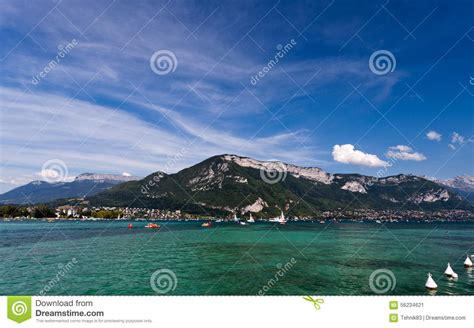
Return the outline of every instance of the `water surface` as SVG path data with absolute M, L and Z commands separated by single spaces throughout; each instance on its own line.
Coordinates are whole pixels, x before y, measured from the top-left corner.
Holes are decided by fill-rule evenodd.
M 134 229 L 127 229 L 127 221 L 85 222 L 40 222 L 0 222 L 0 295 L 19 294 L 38 295 L 49 284 L 48 295 L 156 295 L 150 284 L 150 277 L 157 269 L 171 269 L 178 279 L 175 288 L 167 295 L 255 295 L 260 291 L 268 295 L 375 295 L 369 284 L 369 277 L 375 270 L 384 269 L 392 271 L 396 280 L 386 294 L 401 295 L 427 295 L 424 285 L 427 273 L 431 272 L 439 287 L 436 295 L 474 295 L 474 272 L 462 267 L 466 254 L 474 254 L 474 224 L 460 223 L 389 223 L 384 225 L 368 223 L 290 223 L 285 226 L 263 223 L 241 226 L 231 223 L 216 224 L 210 229 L 201 228 L 199 222 L 160 222 L 161 230 L 144 229 L 146 222 L 133 222 Z M 448 261 L 460 277 L 454 282 L 442 276 Z M 58 280 L 58 274 L 72 258 L 76 262 Z

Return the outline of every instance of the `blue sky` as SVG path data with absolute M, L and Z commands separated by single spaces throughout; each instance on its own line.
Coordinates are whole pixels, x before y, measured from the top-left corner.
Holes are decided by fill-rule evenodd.
M 278 160 L 301 165 L 320 167 L 330 172 L 355 172 L 367 175 L 409 173 L 447 178 L 462 174 L 473 175 L 474 13 L 472 1 L 261 1 L 257 2 L 187 1 L 4 1 L 0 2 L 1 112 L 1 147 L 0 192 L 43 176 L 46 163 L 55 160 L 65 164 L 69 178 L 84 172 L 127 173 L 142 176 L 158 170 L 174 172 L 215 154 L 234 153 L 264 160 Z M 369 65 L 371 55 L 381 50 L 388 51 L 388 69 Z M 149 60 L 158 50 L 172 55 L 170 71 Z

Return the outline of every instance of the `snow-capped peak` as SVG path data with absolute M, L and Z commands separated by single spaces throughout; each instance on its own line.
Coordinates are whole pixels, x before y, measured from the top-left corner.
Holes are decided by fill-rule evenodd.
M 90 180 L 99 182 L 110 181 L 118 181 L 122 182 L 133 181 L 140 179 L 141 178 L 129 175 L 110 174 L 106 174 L 88 173 L 84 173 L 77 176 L 74 181 L 83 181 Z
M 461 176 L 457 176 L 453 178 L 449 179 L 438 179 L 431 177 L 425 177 L 425 178 L 445 186 L 458 189 L 465 191 L 472 192 L 474 192 L 474 176 L 463 175 Z
M 274 171 L 284 171 L 288 173 L 297 178 L 302 177 L 314 181 L 326 184 L 330 184 L 334 178 L 332 174 L 327 173 L 324 171 L 316 167 L 302 167 L 294 165 L 288 164 L 278 161 L 261 161 L 246 157 L 243 157 L 235 155 L 223 155 L 223 159 L 227 161 L 231 161 L 243 167 L 248 167 L 257 169 L 261 170 Z

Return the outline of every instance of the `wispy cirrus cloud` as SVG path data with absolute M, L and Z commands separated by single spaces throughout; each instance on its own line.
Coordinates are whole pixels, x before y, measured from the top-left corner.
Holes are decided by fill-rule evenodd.
M 2 81 L 2 151 L 8 159 L 3 165 L 1 176 L 7 180 L 20 175 L 33 176 L 44 160 L 58 157 L 67 162 L 72 172 L 96 170 L 113 173 L 129 171 L 135 174 L 146 174 L 159 168 L 167 158 L 192 142 L 197 146 L 187 153 L 180 168 L 204 157 L 226 152 L 240 152 L 247 156 L 280 158 L 292 162 L 310 162 L 319 151 L 312 143 L 296 148 L 309 127 L 295 127 L 272 117 L 272 108 L 284 106 L 291 99 L 319 93 L 329 86 L 348 79 L 361 85 L 361 90 L 386 90 L 398 79 L 396 74 L 384 79 L 374 79 L 363 61 L 356 58 L 335 58 L 328 55 L 301 59 L 290 55 L 255 88 L 248 81 L 276 51 L 276 46 L 287 41 L 287 36 L 265 38 L 256 46 L 257 35 L 251 38 L 245 35 L 256 26 L 272 26 L 261 20 L 272 6 L 257 9 L 241 26 L 243 16 L 228 15 L 220 6 L 209 6 L 198 13 L 190 8 L 167 2 L 134 4 L 113 2 L 110 7 L 101 3 L 61 3 L 45 1 L 41 5 L 24 2 L 3 5 L 2 22 L 21 36 L 35 29 L 25 41 L 6 38 L 0 52 L 4 60 Z M 150 70 L 149 57 L 158 49 L 172 50 L 178 60 L 178 67 L 172 75 L 157 76 Z M 58 47 L 74 39 L 79 42 L 37 86 L 30 82 L 58 53 Z M 228 29 L 230 20 L 236 23 L 237 29 Z M 275 124 L 260 130 L 270 119 Z M 264 55 L 258 47 L 266 47 Z
M 28 172 L 30 179 L 37 178 L 36 173 L 44 162 L 55 157 L 65 162 L 73 173 L 78 174 L 86 171 L 95 170 L 114 173 L 131 172 L 136 175 L 145 175 L 164 168 L 171 157 L 185 149 L 184 154 L 171 170 L 176 171 L 199 161 L 210 155 L 233 152 L 236 148 L 241 149 L 242 154 L 257 157 L 264 153 L 275 158 L 298 160 L 309 156 L 310 150 L 287 150 L 286 145 L 296 134 L 276 134 L 251 140 L 218 130 L 209 124 L 184 117 L 175 112 L 142 103 L 143 108 L 159 110 L 164 116 L 164 124 L 155 125 L 131 114 L 125 110 L 45 93 L 38 93 L 34 95 L 14 89 L 0 88 L 3 98 L 2 106 L 0 110 L 3 125 L 0 134 L 2 141 L 2 157 L 7 158 L 2 163 L 2 178 Z M 126 106 L 140 107 L 140 103 L 133 103 Z M 182 133 L 177 133 L 176 128 L 180 129 Z

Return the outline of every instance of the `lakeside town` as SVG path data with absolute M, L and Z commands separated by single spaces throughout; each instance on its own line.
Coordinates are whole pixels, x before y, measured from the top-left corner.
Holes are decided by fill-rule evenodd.
M 186 213 L 180 210 L 153 209 L 136 207 L 90 207 L 65 205 L 52 208 L 45 205 L 27 206 L 3 205 L 0 209 L 0 219 L 5 221 L 18 220 L 33 220 L 37 219 L 60 220 L 139 220 L 174 220 L 178 221 L 199 220 L 205 220 L 234 221 L 238 217 L 245 221 L 251 214 L 255 220 L 264 221 L 270 221 L 271 219 L 258 213 L 230 213 L 226 216 L 217 216 L 201 215 Z M 346 210 L 342 209 L 317 212 L 312 216 L 299 217 L 282 213 L 288 221 L 312 221 L 316 220 L 322 222 L 329 220 L 370 221 L 401 222 L 423 221 L 428 222 L 438 221 L 445 222 L 457 222 L 474 221 L 474 212 L 463 210 L 447 210 L 431 211 L 355 209 Z

